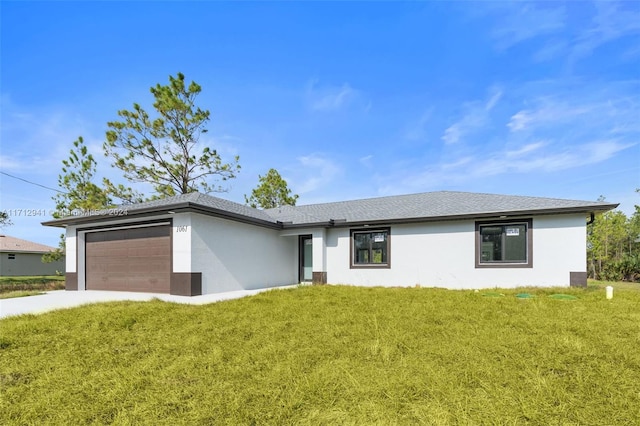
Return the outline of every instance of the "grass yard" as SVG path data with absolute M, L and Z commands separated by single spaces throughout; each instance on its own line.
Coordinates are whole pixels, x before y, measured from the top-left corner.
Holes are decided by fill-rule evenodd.
M 617 289 L 613 300 L 606 300 L 599 282 L 586 289 L 456 291 L 422 288 L 363 288 L 340 286 L 311 286 L 267 292 L 248 298 L 202 306 L 172 304 L 156 301 L 144 303 L 124 302 L 94 305 L 35 316 L 14 317 L 0 321 L 0 424 L 230 424 L 234 425 L 365 424 L 505 424 L 628 425 L 640 420 L 640 292 L 636 289 Z M 574 300 L 555 299 L 548 296 L 558 292 L 578 297 Z M 520 299 L 516 294 L 525 292 L 535 297 Z
M 631 290 L 640 291 L 640 283 L 636 282 L 621 282 L 603 281 L 593 280 L 589 279 L 588 282 L 588 286 L 591 288 L 605 289 L 606 286 L 612 286 L 614 289 L 614 297 L 617 290 Z
M 0 298 L 20 297 L 27 295 L 39 294 L 43 291 L 54 290 L 60 290 L 65 288 L 65 276 L 14 276 L 0 277 Z M 23 294 L 26 292 L 30 292 L 32 294 Z

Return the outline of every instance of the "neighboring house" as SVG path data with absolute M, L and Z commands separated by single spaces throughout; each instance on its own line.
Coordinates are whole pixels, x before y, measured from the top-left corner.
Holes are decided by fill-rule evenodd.
M 346 284 L 364 286 L 435 286 L 455 289 L 497 287 L 586 285 L 586 225 L 595 213 L 616 208 L 617 204 L 544 198 L 453 192 L 426 193 L 261 210 L 199 193 L 186 194 L 105 211 L 48 221 L 43 225 L 66 227 L 67 271 L 67 290 L 89 289 L 151 292 L 194 295 L 295 284 L 301 282 Z
M 28 241 L 5 235 L 0 235 L 0 276 L 29 276 L 56 275 L 56 272 L 65 272 L 65 261 L 61 260 L 56 262 L 46 263 L 42 263 L 42 256 L 46 253 L 55 250 L 55 248 L 41 244 Z

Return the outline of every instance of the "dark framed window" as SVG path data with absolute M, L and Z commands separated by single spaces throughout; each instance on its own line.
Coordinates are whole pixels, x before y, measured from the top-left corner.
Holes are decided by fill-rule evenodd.
M 15 260 L 16 256 L 15 254 L 11 253 L 8 254 L 8 259 L 11 260 Z
M 516 268 L 529 268 L 533 267 L 532 238 L 532 219 L 521 219 L 509 221 L 476 222 L 476 268 L 497 268 L 501 267 Z
M 365 229 L 351 230 L 351 268 L 390 268 L 390 228 L 376 228 L 374 229 Z

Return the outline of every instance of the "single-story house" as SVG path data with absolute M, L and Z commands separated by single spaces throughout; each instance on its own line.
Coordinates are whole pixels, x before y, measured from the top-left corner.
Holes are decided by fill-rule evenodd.
M 42 223 L 48 226 L 66 227 L 66 284 L 68 290 L 110 290 L 167 293 L 187 296 L 294 284 L 302 282 L 347 284 L 362 286 L 435 286 L 455 289 L 497 287 L 586 285 L 586 224 L 596 213 L 616 208 L 617 204 L 587 201 L 444 191 L 298 206 L 286 206 L 262 210 L 200 193 L 190 193 L 99 212 L 88 212 Z
M 42 256 L 46 253 L 55 250 L 55 248 L 45 245 L 5 235 L 0 235 L 0 276 L 33 276 L 54 275 L 58 272 L 65 273 L 65 261 L 63 260 L 47 263 L 42 263 Z

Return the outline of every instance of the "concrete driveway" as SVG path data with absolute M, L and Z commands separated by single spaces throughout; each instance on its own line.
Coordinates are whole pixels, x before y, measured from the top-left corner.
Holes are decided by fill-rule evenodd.
M 190 297 L 161 294 L 86 290 L 88 291 L 68 291 L 62 290 L 45 292 L 47 294 L 6 299 L 0 299 L 0 318 L 25 314 L 37 314 L 59 309 L 71 308 L 87 304 L 114 301 L 149 301 L 153 299 L 158 299 L 169 302 L 199 305 L 240 298 L 257 294 L 264 291 L 275 289 L 292 288 L 297 286 L 284 286 L 271 288 L 251 290 L 244 290 Z

